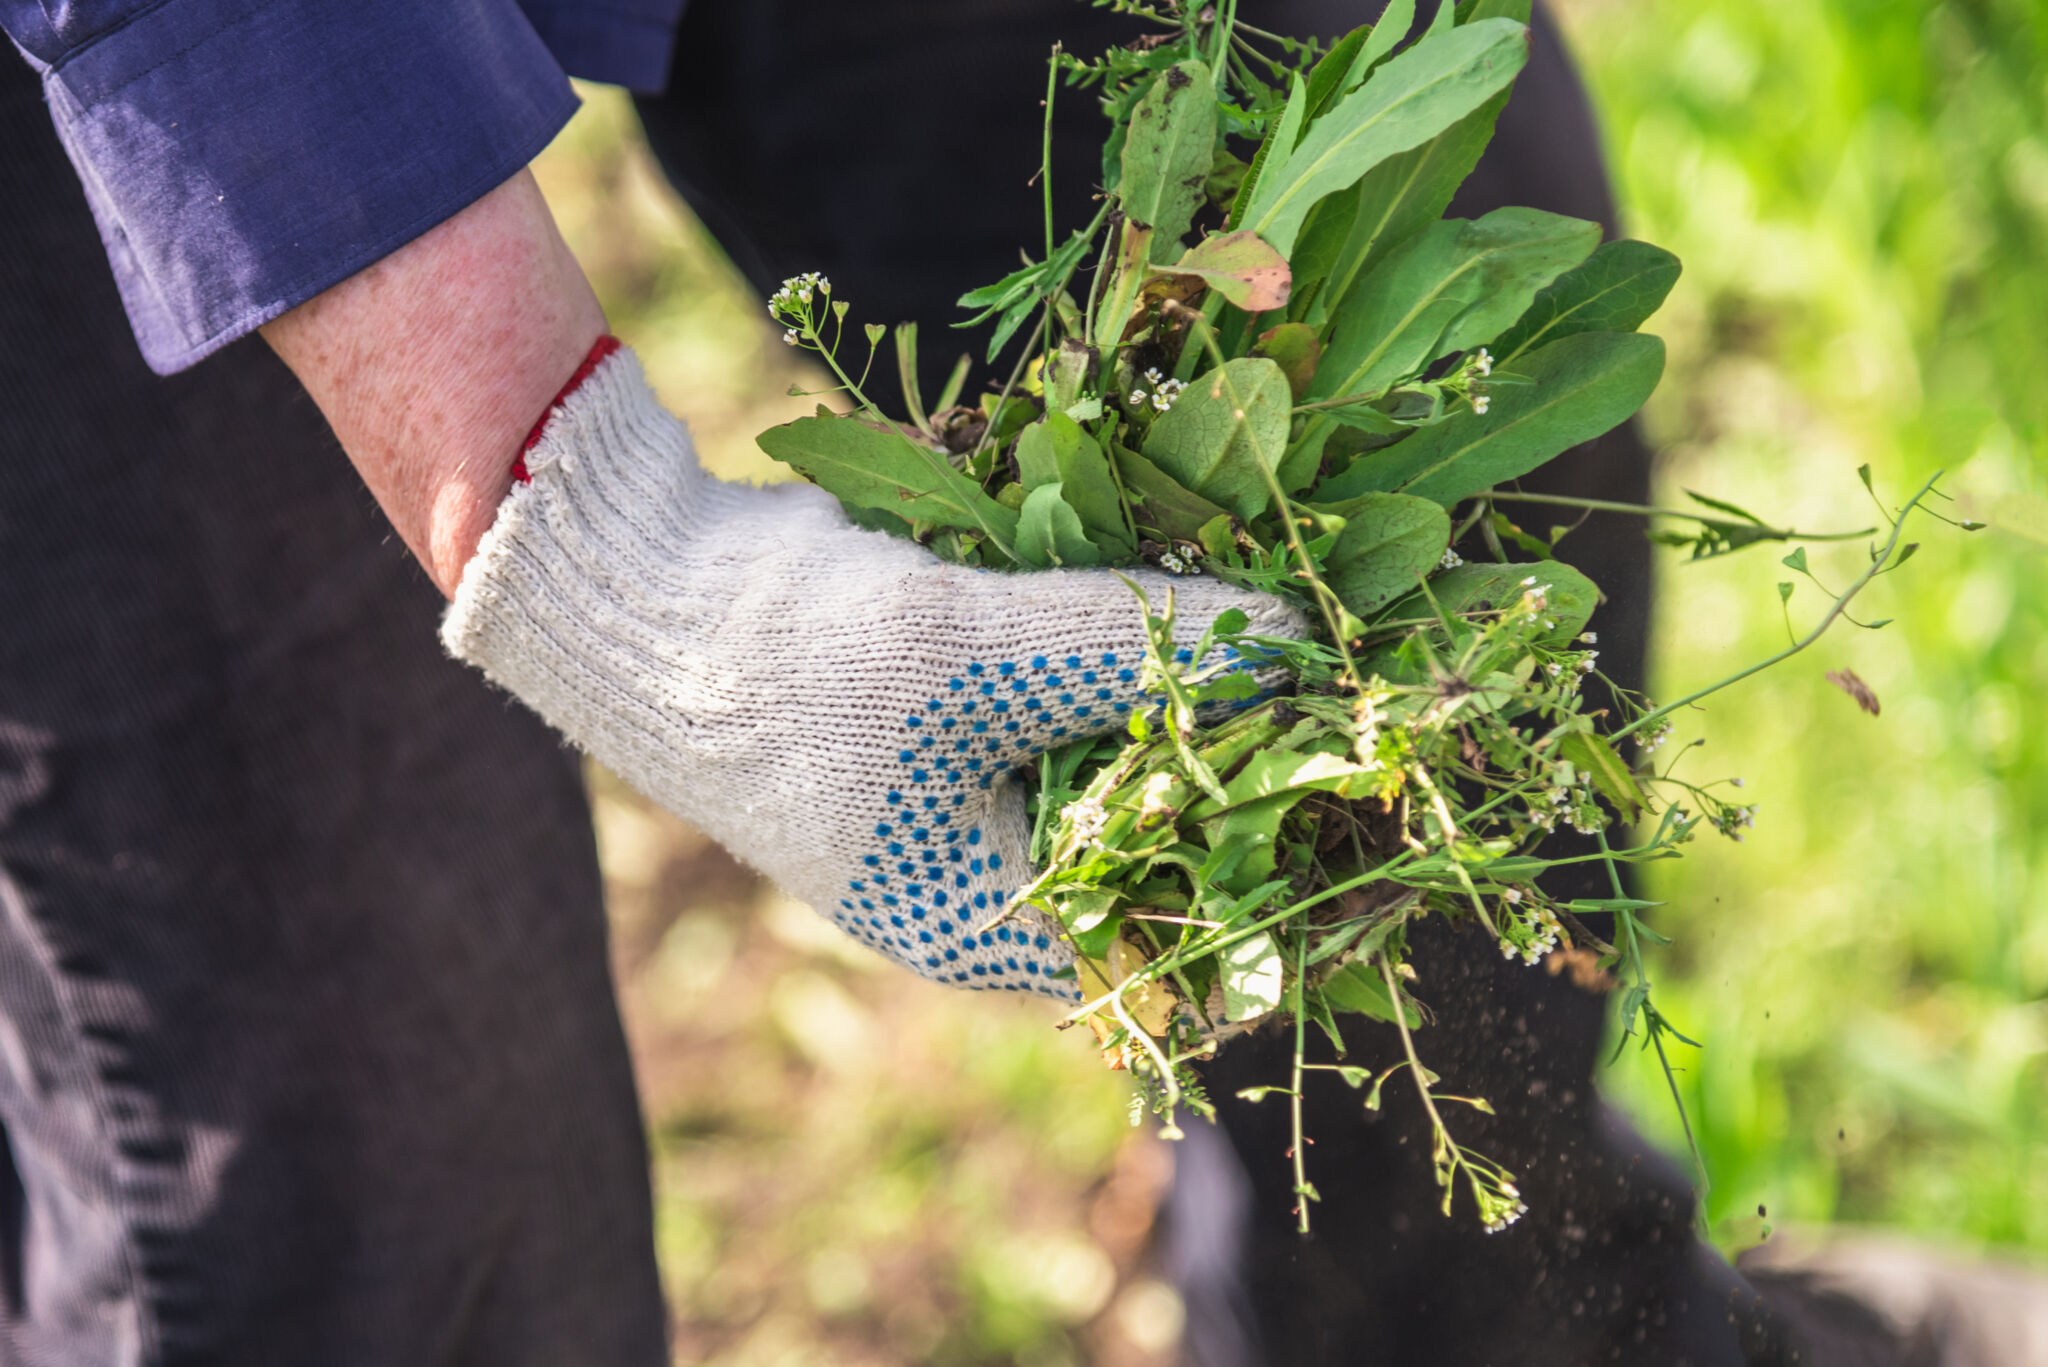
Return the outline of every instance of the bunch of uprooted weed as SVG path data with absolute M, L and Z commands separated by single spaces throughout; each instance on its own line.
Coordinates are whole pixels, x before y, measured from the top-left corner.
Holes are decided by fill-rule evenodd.
M 838 496 L 861 524 L 915 539 L 952 561 L 1010 568 L 1149 564 L 1293 597 L 1319 625 L 1308 642 L 1246 637 L 1240 613 L 1204 624 L 1194 647 L 1178 645 L 1172 602 L 1141 602 L 1150 640 L 1144 678 L 1162 703 L 1119 735 L 1074 743 L 1042 759 L 1033 850 L 1044 872 L 1018 900 L 1050 910 L 1075 947 L 1083 1019 L 1171 1128 L 1176 1106 L 1207 1110 L 1189 1065 L 1254 1020 L 1292 1017 L 1294 1075 L 1254 1092 L 1291 1098 L 1301 1223 L 1315 1194 L 1300 1165 L 1303 1074 L 1331 1069 L 1375 1106 L 1389 1075 L 1304 1061 L 1311 1021 L 1342 1046 L 1339 1016 L 1362 1013 L 1393 1025 L 1429 1118 L 1446 1211 L 1462 1187 L 1490 1229 L 1521 1213 L 1513 1176 L 1450 1136 L 1440 1096 L 1413 1043 L 1427 1013 L 1411 993 L 1405 927 L 1428 913 L 1470 920 L 1530 964 L 1569 940 L 1621 972 L 1621 1026 L 1663 1056 L 1672 1029 L 1649 1001 L 1639 901 L 1623 895 L 1618 865 L 1672 856 L 1702 822 L 1735 836 L 1754 811 L 1654 760 L 1670 714 L 1713 688 L 1658 708 L 1602 677 L 1587 624 L 1600 591 L 1500 505 L 1620 506 L 1523 494 L 1511 482 L 1633 415 L 1662 374 L 1663 344 L 1637 331 L 1678 279 L 1676 258 L 1639 241 L 1602 242 L 1598 225 L 1517 207 L 1469 221 L 1440 217 L 1482 150 L 1528 48 L 1528 0 L 1446 2 L 1412 42 L 1413 0 L 1324 49 L 1240 23 L 1232 0 L 1201 9 L 1105 0 L 1160 30 L 1093 63 L 1055 55 L 1047 87 L 1047 140 L 1059 78 L 1097 91 L 1109 120 L 1101 211 L 1061 242 L 1047 189 L 1044 258 L 961 300 L 995 325 L 989 360 L 1025 334 L 1007 384 L 970 408 L 957 403 L 968 359 L 929 408 L 916 387 L 916 328 L 896 329 L 906 418 L 885 417 L 838 358 L 848 308 L 817 275 L 790 280 L 769 304 L 792 345 L 818 352 L 857 404 L 764 432 L 762 447 Z M 1657 538 L 1706 556 L 1801 535 L 1704 497 L 1698 511 L 1623 509 L 1686 524 Z M 1614 896 L 1561 902 L 1542 890 L 1544 838 L 1562 825 L 1598 838 Z M 1891 532 L 1807 636 L 1714 689 L 1806 648 L 1872 578 L 1904 562 L 1900 523 L 1932 485 L 1886 516 Z M 1494 561 L 1465 564 L 1453 549 L 1473 535 Z M 1613 944 L 1586 931 L 1586 912 L 1613 916 Z

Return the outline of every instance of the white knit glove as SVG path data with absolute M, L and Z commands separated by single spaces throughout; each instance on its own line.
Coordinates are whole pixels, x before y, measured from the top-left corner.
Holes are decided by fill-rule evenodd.
M 1127 586 L 1101 570 L 994 573 L 944 564 L 918 545 L 850 526 L 833 497 L 811 486 L 756 487 L 723 483 L 701 472 L 682 424 L 655 399 L 630 351 L 606 358 L 555 410 L 464 575 L 441 632 L 448 651 L 478 667 L 633 786 L 705 832 L 860 939 L 923 976 L 967 985 L 1072 996 L 1070 981 L 1047 978 L 1072 957 L 1052 926 L 1029 911 L 976 934 L 1032 876 L 1023 788 L 1010 777 L 1054 744 L 1118 726 L 1145 698 L 1136 685 L 1144 644 L 1141 608 Z M 1181 621 L 1198 631 L 1229 606 L 1245 609 L 1253 634 L 1301 634 L 1301 617 L 1279 600 L 1210 581 L 1137 573 L 1156 603 L 1172 587 Z

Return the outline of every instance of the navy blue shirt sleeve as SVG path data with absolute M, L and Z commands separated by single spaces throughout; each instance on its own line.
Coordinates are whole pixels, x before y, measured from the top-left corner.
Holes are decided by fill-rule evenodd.
M 394 250 L 511 177 L 543 148 L 577 107 L 563 68 L 514 0 L 73 0 L 0 0 L 0 24 L 42 73 L 52 115 L 89 198 L 143 355 L 160 374 L 180 370 Z M 638 14 L 645 5 L 611 0 L 612 5 Z
M 575 77 L 622 86 L 641 93 L 658 94 L 666 87 L 677 25 L 686 0 L 519 0 L 537 32 L 564 69 Z

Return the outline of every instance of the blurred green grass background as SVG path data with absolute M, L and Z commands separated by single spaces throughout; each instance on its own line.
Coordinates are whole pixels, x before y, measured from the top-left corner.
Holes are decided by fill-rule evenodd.
M 1859 616 L 1896 619 L 1881 631 L 1840 630 L 1789 666 L 1720 696 L 1679 734 L 1693 778 L 1739 775 L 1761 814 L 1742 846 L 1704 835 L 1684 862 L 1655 869 L 1656 925 L 1675 942 L 1655 960 L 1663 1009 L 1705 1046 L 1675 1058 L 1713 1182 L 1708 1211 L 1717 1239 L 1735 1251 L 1782 1223 L 1880 1225 L 1967 1245 L 2048 1251 L 2048 1004 L 2048 740 L 2045 736 L 2048 386 L 2048 11 L 2033 0 L 1562 0 L 1557 8 L 1601 111 L 1628 231 L 1678 251 L 1687 273 L 1653 327 L 1671 342 L 1671 369 L 1647 416 L 1665 503 L 1691 489 L 1739 500 L 1771 520 L 1814 528 L 1865 526 L 1874 515 L 1854 472 L 1863 463 L 1894 502 L 1939 468 L 1958 514 L 1994 524 L 1973 536 L 1925 521 L 1917 559 L 1862 600 Z M 1124 1122 L 1124 1088 L 1037 1005 L 948 993 L 886 967 L 600 774 L 594 778 L 616 932 L 617 968 L 656 1147 L 660 1246 L 678 1325 L 678 1361 L 740 1366 L 910 1363 L 1143 1366 L 1174 1361 L 1182 1312 L 1144 1252 L 1171 1153 Z M 536 168 L 619 333 L 640 348 L 666 398 L 692 422 L 707 464 L 728 478 L 778 478 L 751 439 L 804 408 L 783 391 L 805 376 L 720 253 L 660 184 L 617 92 L 587 90 L 588 105 Z M 1774 553 L 1759 549 L 1703 565 L 1661 560 L 1655 690 L 1676 696 L 1784 643 Z M 1608 1090 L 1674 1150 L 1683 1144 L 1655 1063 L 1630 1049 L 1608 1073 Z M 1877 689 L 1884 713 L 1869 718 L 1821 675 L 1847 666 Z M 1837 585 L 1861 568 L 1856 545 L 1812 549 L 1815 574 Z M 1812 620 L 1822 596 L 1804 583 L 1791 601 L 1793 623 Z

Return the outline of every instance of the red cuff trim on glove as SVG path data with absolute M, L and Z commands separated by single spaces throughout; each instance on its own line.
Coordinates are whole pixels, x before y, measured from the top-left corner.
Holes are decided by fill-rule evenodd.
M 570 378 L 553 399 L 528 434 L 511 469 L 512 478 L 517 483 L 529 483 L 531 477 L 526 464 L 526 454 L 534 448 L 554 414 L 575 391 L 592 375 L 599 364 L 618 350 L 622 344 L 617 338 L 607 334 L 598 339 Z

